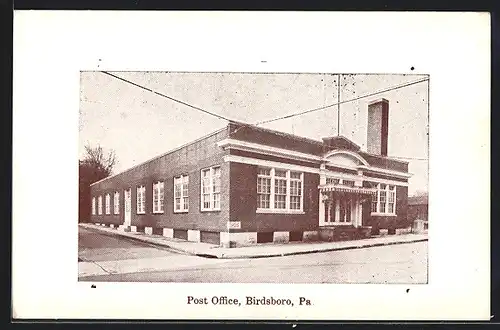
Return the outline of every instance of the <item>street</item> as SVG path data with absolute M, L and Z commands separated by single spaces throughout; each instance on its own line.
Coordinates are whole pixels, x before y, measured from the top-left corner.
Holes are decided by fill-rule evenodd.
M 80 277 L 79 281 L 149 282 L 255 283 L 397 283 L 401 284 L 418 283 L 427 283 L 427 242 L 423 242 L 376 247 L 265 258 L 249 259 L 212 259 L 180 254 L 176 252 L 121 238 L 104 235 L 89 230 L 79 229 L 79 259 L 100 264 L 102 269 L 105 261 L 112 261 L 119 263 L 135 258 L 134 266 L 148 259 L 153 265 L 146 271 L 123 271 L 116 273 Z

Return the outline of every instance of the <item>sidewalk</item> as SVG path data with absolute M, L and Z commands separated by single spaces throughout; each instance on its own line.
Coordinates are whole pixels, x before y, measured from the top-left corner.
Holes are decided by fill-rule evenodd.
M 359 240 L 331 242 L 297 242 L 281 244 L 272 243 L 260 244 L 253 246 L 233 248 L 224 248 L 213 244 L 183 241 L 185 240 L 168 238 L 157 235 L 148 235 L 144 233 L 132 232 L 123 232 L 113 228 L 95 225 L 96 224 L 79 224 L 80 227 L 98 231 L 105 234 L 121 236 L 158 246 L 167 247 L 174 250 L 198 256 L 223 259 L 252 258 L 271 257 L 310 253 L 362 248 L 427 241 L 428 239 L 427 234 L 409 234 L 382 236 Z

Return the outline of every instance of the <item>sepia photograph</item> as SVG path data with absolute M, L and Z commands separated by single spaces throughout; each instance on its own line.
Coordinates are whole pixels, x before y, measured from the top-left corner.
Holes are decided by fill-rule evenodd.
M 447 12 L 95 11 L 46 11 L 14 12 L 12 214 L 12 314 L 14 319 L 133 321 L 269 320 L 290 322 L 487 320 L 491 319 L 489 190 L 490 172 L 490 17 L 489 13 Z
M 80 75 L 79 158 L 78 280 L 96 282 L 270 283 L 428 284 L 428 236 L 429 74 L 282 73 L 129 71 L 81 71 Z

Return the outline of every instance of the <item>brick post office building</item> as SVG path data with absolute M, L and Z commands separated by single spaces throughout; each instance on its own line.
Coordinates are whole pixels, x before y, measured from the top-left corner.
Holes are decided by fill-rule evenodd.
M 92 209 L 92 222 L 118 227 L 122 230 L 134 230 L 192 241 L 198 241 L 230 246 L 236 246 L 267 242 L 284 242 L 306 240 L 334 240 L 346 237 L 370 236 L 380 229 L 388 229 L 391 234 L 398 228 L 407 227 L 408 163 L 387 157 L 389 102 L 383 99 L 369 103 L 368 110 L 367 151 L 362 151 L 359 146 L 342 136 L 329 137 L 319 141 L 232 121 L 224 128 L 184 146 L 91 185 Z

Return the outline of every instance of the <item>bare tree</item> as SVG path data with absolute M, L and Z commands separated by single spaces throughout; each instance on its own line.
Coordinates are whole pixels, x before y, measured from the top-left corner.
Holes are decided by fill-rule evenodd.
M 100 174 L 99 177 L 104 175 L 104 177 L 99 178 L 98 177 L 96 181 L 108 176 L 111 175 L 113 169 L 116 164 L 116 155 L 114 150 L 109 151 L 106 156 L 103 149 L 99 144 L 95 147 L 91 147 L 90 145 L 86 145 L 85 148 L 86 154 L 82 162 L 86 166 L 93 168 Z
M 428 194 L 428 192 L 423 190 L 416 190 L 413 194 L 412 196 L 427 196 Z
M 106 154 L 100 145 L 93 147 L 89 145 L 85 145 L 85 154 L 83 159 L 79 160 L 79 222 L 86 222 L 90 220 L 90 209 L 91 205 L 90 190 L 90 186 L 91 184 L 107 177 L 111 175 L 114 167 L 117 163 L 115 151 L 113 149 Z

